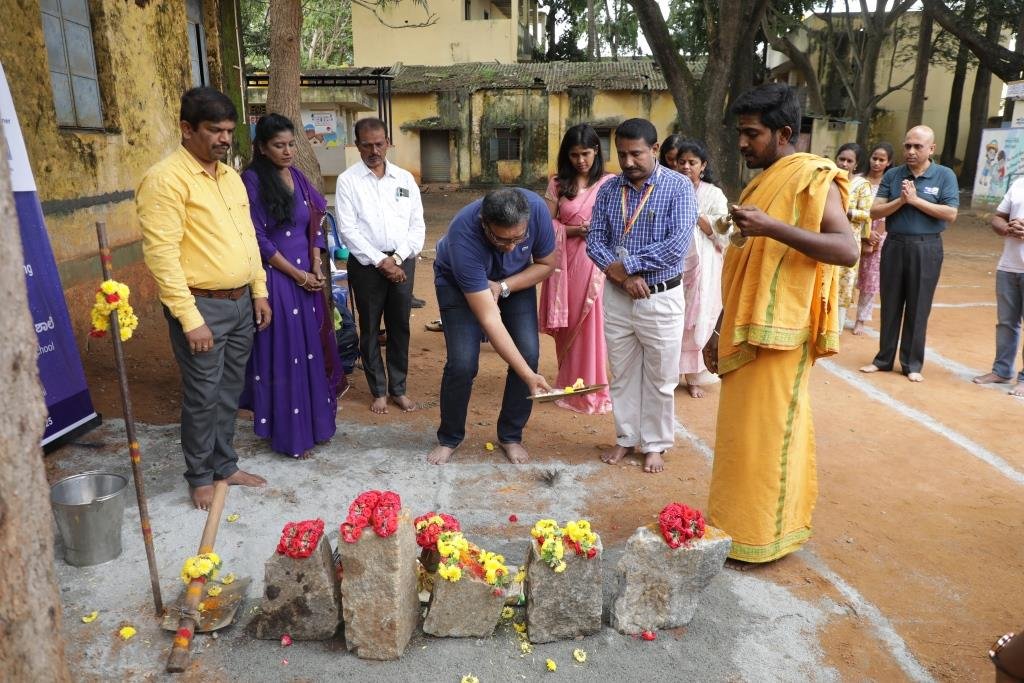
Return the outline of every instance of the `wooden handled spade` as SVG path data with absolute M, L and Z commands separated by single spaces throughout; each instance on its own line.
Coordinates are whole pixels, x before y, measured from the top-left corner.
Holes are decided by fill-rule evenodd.
M 192 579 L 186 590 L 184 603 L 172 649 L 167 662 L 166 671 L 172 673 L 182 673 L 189 663 L 191 642 L 199 619 L 198 607 L 205 589 L 206 577 Z M 199 547 L 199 554 L 209 553 L 213 551 L 221 517 L 223 513 L 228 487 L 227 482 L 222 480 L 215 483 L 213 500 L 211 504 Z

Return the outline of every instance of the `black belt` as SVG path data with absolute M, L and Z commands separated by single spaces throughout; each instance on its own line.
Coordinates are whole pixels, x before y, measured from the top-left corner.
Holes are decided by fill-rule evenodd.
M 914 234 L 908 234 L 887 232 L 887 238 L 897 241 L 913 242 L 914 241 L 929 241 L 937 239 L 941 239 L 942 233 Z
M 681 284 L 681 275 L 662 282 L 654 284 L 649 284 L 648 287 L 651 293 L 661 293 L 673 289 Z

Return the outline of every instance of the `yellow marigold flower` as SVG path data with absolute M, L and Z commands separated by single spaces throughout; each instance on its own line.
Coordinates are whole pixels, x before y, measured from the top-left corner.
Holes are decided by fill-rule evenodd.
M 517 573 L 514 578 L 514 582 L 519 583 L 523 583 L 526 579 L 526 573 L 525 569 L 520 569 Z
M 240 517 L 240 515 L 236 513 L 232 513 L 227 516 L 226 520 L 230 523 L 236 522 Z
M 137 633 L 136 629 L 131 626 L 123 626 L 118 632 L 119 637 L 126 641 L 132 638 Z
M 479 683 L 479 678 L 471 674 L 465 674 L 461 679 L 461 683 Z
M 228 573 L 221 578 L 220 581 L 222 584 L 227 585 L 233 583 L 236 577 L 233 573 Z
M 571 386 L 567 386 L 563 388 L 563 393 L 567 394 L 571 394 L 574 393 L 574 388 Z
M 573 385 L 573 389 L 583 389 L 587 386 L 583 378 L 577 378 L 576 382 Z
M 99 611 L 94 611 L 81 617 L 81 621 L 84 623 L 91 623 L 97 619 L 99 615 Z
M 205 602 L 200 602 L 197 606 L 197 611 L 202 612 L 206 610 L 206 607 Z
M 501 616 L 504 619 L 512 619 L 514 616 L 514 611 L 512 607 L 507 606 L 502 609 Z
M 439 515 L 435 515 L 428 519 L 425 524 L 434 524 L 440 526 L 444 526 L 444 520 Z
M 564 562 L 560 562 L 559 564 L 554 567 L 555 574 L 556 573 L 561 573 L 565 571 L 568 565 Z
M 559 560 L 563 559 L 564 553 L 564 545 L 559 539 L 554 545 L 554 557 Z
M 555 661 L 551 659 L 546 659 L 546 667 L 548 671 L 555 672 L 557 669 L 557 665 Z
M 217 597 L 222 591 L 222 587 L 214 585 L 208 588 L 207 593 L 208 597 Z
M 525 623 L 519 622 L 515 622 L 512 624 L 514 629 L 517 633 L 525 633 L 527 628 Z
M 575 660 L 580 663 L 584 663 L 587 658 L 587 654 L 585 650 L 579 649 L 574 649 L 572 653 Z
M 523 654 L 528 654 L 532 653 L 532 645 L 528 641 L 524 640 L 520 644 L 520 649 Z
M 490 452 L 494 451 L 495 447 L 493 443 L 491 442 L 486 442 L 484 445 L 485 450 L 489 452 Z

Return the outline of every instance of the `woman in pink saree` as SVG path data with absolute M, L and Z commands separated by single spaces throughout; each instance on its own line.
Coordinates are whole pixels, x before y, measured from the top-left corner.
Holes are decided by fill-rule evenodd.
M 585 239 L 599 187 L 615 175 L 605 174 L 599 136 L 590 125 L 580 124 L 568 129 L 562 141 L 558 156 L 558 174 L 550 179 L 545 198 L 552 215 L 559 261 L 555 271 L 542 285 L 539 308 L 539 329 L 554 338 L 559 371 L 554 386 L 561 388 L 573 385 L 580 378 L 588 385 L 608 383 L 602 305 L 604 275 L 587 256 Z M 601 414 L 611 410 L 610 394 L 606 388 L 600 392 L 560 399 L 555 402 L 557 406 L 580 413 Z

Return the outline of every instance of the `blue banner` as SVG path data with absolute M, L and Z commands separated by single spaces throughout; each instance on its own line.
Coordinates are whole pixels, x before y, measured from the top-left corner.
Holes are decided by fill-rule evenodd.
M 44 446 L 98 419 L 92 404 L 72 328 L 56 263 L 54 258 L 17 116 L 2 64 L 0 64 L 0 116 L 10 155 L 9 160 L 12 176 L 12 186 L 20 228 L 29 307 L 38 340 L 37 363 L 48 413 L 43 440 Z

